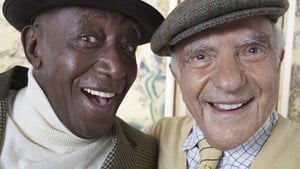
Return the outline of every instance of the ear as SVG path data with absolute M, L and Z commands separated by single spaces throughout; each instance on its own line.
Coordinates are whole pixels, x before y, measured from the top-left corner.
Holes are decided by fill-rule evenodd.
M 282 62 L 283 62 L 285 51 L 283 48 L 279 55 L 279 67 L 280 67 Z
M 282 62 L 284 57 L 285 51 L 283 48 L 280 55 L 280 62 Z
M 177 68 L 174 64 L 173 66 L 170 62 L 169 67 L 169 68 L 175 80 L 177 80 L 179 75 L 178 72 L 179 74 L 178 66 Z
M 38 40 L 38 32 L 37 28 L 31 25 L 27 25 L 22 31 L 21 36 L 22 43 L 27 60 L 28 60 L 35 69 L 39 69 L 42 64 L 42 60 L 40 52 L 39 53 L 38 43 L 37 38 Z

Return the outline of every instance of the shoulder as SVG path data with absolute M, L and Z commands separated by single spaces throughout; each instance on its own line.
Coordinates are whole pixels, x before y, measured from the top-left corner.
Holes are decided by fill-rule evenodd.
M 263 168 L 282 169 L 282 168 L 297 169 L 299 168 L 300 162 L 296 157 L 298 157 L 300 153 L 300 124 L 292 121 L 281 116 L 280 116 L 279 120 L 271 135 L 256 158 L 252 165 L 253 169 L 259 168 Z
M 194 123 L 194 118 L 193 120 L 192 116 L 188 115 L 189 116 L 177 117 L 171 117 L 163 118 L 157 122 L 153 124 L 153 125 L 150 130 L 150 135 L 152 135 L 156 137 L 157 138 L 165 137 L 169 137 L 175 134 L 176 132 L 176 135 L 182 135 L 180 134 L 186 135 L 186 133 L 189 133 Z
M 127 123 L 121 119 L 119 118 L 117 118 L 117 123 L 120 127 L 120 131 L 121 130 L 124 137 L 126 137 L 128 141 L 133 142 L 139 144 L 149 144 L 154 145 L 152 144 L 157 144 L 157 142 L 155 138 L 142 132 L 139 130 L 131 126 Z
M 186 153 L 180 149 L 186 140 L 191 130 L 194 123 L 193 117 L 189 115 L 182 117 L 172 117 L 164 118 L 155 123 L 150 130 L 149 134 L 155 137 L 159 140 L 159 164 L 160 168 L 184 168 L 186 164 Z
M 17 66 L 4 72 L 0 73 L 0 152 L 1 152 L 3 140 L 4 139 L 6 123 L 7 120 L 8 106 L 10 98 L 14 100 L 15 91 L 20 89 L 26 86 L 27 84 L 27 74 L 28 68 L 26 68 L 21 66 Z
M 282 149 L 286 149 L 290 148 L 295 150 L 295 149 L 291 147 L 296 146 L 298 150 L 299 152 L 300 150 L 300 145 L 299 147 L 300 137 L 300 124 L 292 121 L 288 119 L 281 116 L 279 116 L 279 120 L 277 124 L 267 142 L 268 143 L 277 144 L 276 147 L 282 146 L 281 147 Z
M 282 148 L 280 151 L 286 151 L 290 153 L 290 155 L 295 154 L 293 155 L 298 156 L 300 152 L 300 124 L 283 117 L 280 116 L 279 121 L 272 134 L 269 140 L 272 141 L 276 142 L 277 139 L 281 140 L 281 142 L 278 142 L 278 146 Z
M 3 79 L 15 79 L 25 82 L 27 81 L 27 74 L 28 68 L 21 66 L 16 66 L 6 71 L 0 73 L 0 78 Z
M 115 155 L 122 161 L 125 159 L 129 160 L 129 157 L 135 157 L 130 161 L 124 161 L 123 165 L 124 164 L 131 163 L 136 163 L 137 167 L 137 168 L 150 169 L 154 168 L 157 164 L 158 147 L 158 143 L 156 139 L 154 137 L 147 135 L 143 133 L 139 130 L 131 126 L 119 118 L 117 118 L 117 127 L 116 131 L 118 146 L 118 151 L 119 155 Z M 124 167 L 126 166 L 121 166 Z
M 280 115 L 279 121 L 275 129 L 280 130 L 286 130 L 285 134 L 287 132 L 291 134 L 292 135 L 299 135 L 300 133 L 300 124 L 290 120 L 281 116 Z M 300 137 L 299 138 L 300 140 Z
M 0 99 L 2 99 L 8 96 L 8 92 L 10 89 L 17 90 L 21 89 L 22 88 L 27 85 L 27 74 L 28 68 L 26 68 L 21 66 L 17 66 L 7 71 L 0 73 L 0 84 L 1 82 L 0 89 Z
M 159 120 L 158 122 L 154 123 L 154 126 L 158 126 L 173 125 L 179 125 L 179 124 L 181 125 L 188 124 L 192 122 L 193 122 L 193 120 L 192 116 L 188 115 L 189 116 L 177 117 L 166 117 Z

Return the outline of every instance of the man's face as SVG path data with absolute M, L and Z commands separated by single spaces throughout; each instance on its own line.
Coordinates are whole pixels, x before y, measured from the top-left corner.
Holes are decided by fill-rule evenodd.
M 132 22 L 126 17 L 116 12 L 100 10 L 88 8 L 75 8 L 65 8 L 52 10 L 38 17 L 35 22 L 36 50 L 37 55 L 41 62 L 40 66 L 34 66 L 34 75 L 40 85 L 48 98 L 52 107 L 59 118 L 75 135 L 86 138 L 96 138 L 108 133 L 111 129 L 112 124 L 115 118 L 115 114 L 122 100 L 135 79 L 137 71 L 135 51 L 138 43 L 138 36 Z
M 175 47 L 175 60 L 178 65 L 178 72 L 171 66 L 173 74 L 179 85 L 182 92 L 184 102 L 211 145 L 217 148 L 225 150 L 239 146 L 250 138 L 263 124 L 274 107 L 278 98 L 280 58 L 275 54 L 275 45 L 274 32 L 270 21 L 263 17 L 251 17 L 236 22 L 210 29 L 191 39 L 186 40 Z

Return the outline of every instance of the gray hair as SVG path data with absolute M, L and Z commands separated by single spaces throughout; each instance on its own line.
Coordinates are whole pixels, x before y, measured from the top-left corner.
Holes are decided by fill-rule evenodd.
M 280 56 L 281 52 L 284 48 L 285 44 L 285 41 L 283 32 L 278 26 L 275 22 L 271 22 L 274 33 L 275 41 L 275 54 L 277 58 L 278 64 L 280 61 Z M 170 61 L 169 65 L 172 70 L 177 74 L 179 73 L 178 62 L 177 64 L 175 57 L 177 56 L 172 48 Z
M 275 43 L 275 53 L 278 59 L 278 61 L 281 59 L 279 58 L 282 50 L 284 49 L 285 45 L 285 40 L 283 32 L 278 26 L 276 23 L 272 22 L 273 32 L 274 30 L 275 41 L 276 45 Z

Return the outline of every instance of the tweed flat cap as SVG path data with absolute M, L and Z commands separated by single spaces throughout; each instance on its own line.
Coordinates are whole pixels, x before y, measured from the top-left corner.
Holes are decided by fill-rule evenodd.
M 169 14 L 165 20 L 157 30 L 154 34 L 151 40 L 151 48 L 153 52 L 161 56 L 169 56 L 170 52 L 171 46 L 175 45 L 179 42 L 196 34 L 204 30 L 221 24 L 230 22 L 247 17 L 253 16 L 264 15 L 273 21 L 276 22 L 278 18 L 284 14 L 288 8 L 289 5 L 287 0 L 186 0 L 180 4 Z
M 149 42 L 151 37 L 153 33 L 161 23 L 164 19 L 162 15 L 154 8 L 141 0 L 5 0 L 3 6 L 3 13 L 8 22 L 14 27 L 21 32 L 24 26 L 32 24 L 33 19 L 38 15 L 43 12 L 50 9 L 57 7 L 72 6 L 82 6 L 94 8 L 98 8 L 106 10 L 110 10 L 118 12 L 128 16 L 134 19 L 137 23 L 141 25 L 142 29 L 142 38 L 140 44 Z

